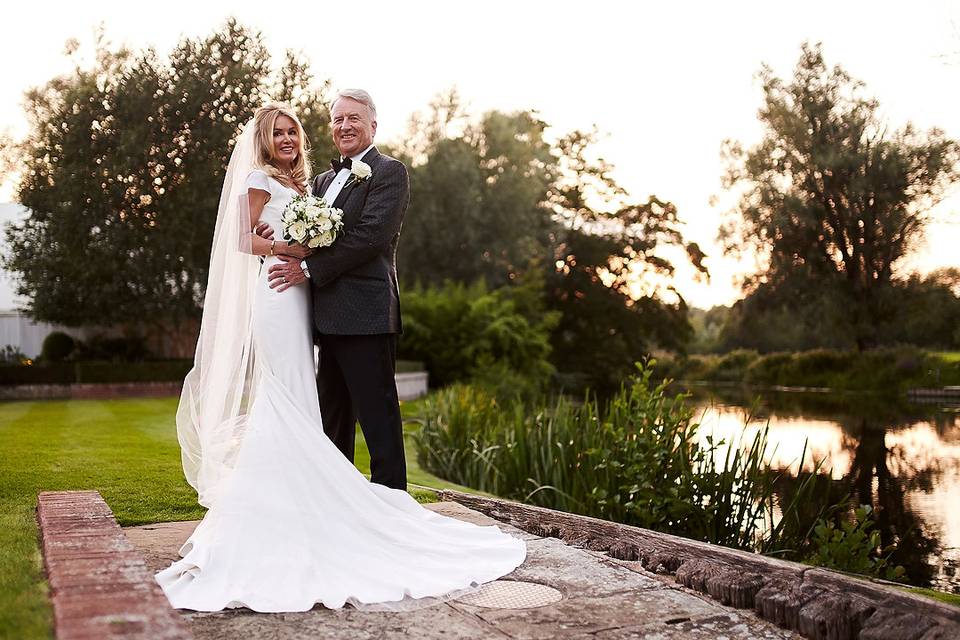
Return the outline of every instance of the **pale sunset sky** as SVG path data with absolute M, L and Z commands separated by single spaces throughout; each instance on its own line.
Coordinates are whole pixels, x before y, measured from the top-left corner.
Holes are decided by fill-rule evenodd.
M 652 193 L 677 204 L 689 237 L 708 251 L 711 282 L 695 282 L 686 268 L 677 277 L 676 286 L 691 304 L 702 307 L 730 303 L 740 296 L 733 277 L 749 267 L 722 256 L 715 239 L 723 208 L 720 147 L 726 137 L 753 144 L 762 134 L 755 115 L 762 99 L 755 73 L 765 61 L 782 77 L 791 73 L 803 41 L 822 42 L 828 63 L 840 63 L 878 98 L 890 127 L 899 128 L 909 120 L 923 129 L 935 126 L 960 139 L 960 3 L 945 0 L 761 2 L 589 2 L 493 0 L 472 3 L 431 1 L 300 2 L 136 2 L 129 1 L 12 3 L 1 9 L 0 56 L 4 61 L 0 87 L 0 130 L 19 138 L 27 134 L 22 92 L 70 69 L 71 63 L 63 54 L 65 40 L 76 37 L 89 52 L 96 26 L 102 23 L 109 41 L 138 49 L 150 46 L 165 55 L 182 36 L 204 37 L 231 16 L 262 32 L 276 61 L 287 47 L 304 52 L 318 78 L 330 78 L 335 88 L 360 87 L 370 90 L 379 107 L 378 141 L 389 142 L 404 135 L 410 114 L 425 107 L 436 93 L 455 86 L 474 114 L 489 109 L 536 109 L 557 134 L 594 125 L 605 135 L 596 152 L 616 166 L 614 177 L 638 200 Z M 960 234 L 960 188 L 939 206 L 925 243 L 903 268 L 925 270 L 955 264 Z M 0 203 L 13 201 L 15 176 L 0 176 Z

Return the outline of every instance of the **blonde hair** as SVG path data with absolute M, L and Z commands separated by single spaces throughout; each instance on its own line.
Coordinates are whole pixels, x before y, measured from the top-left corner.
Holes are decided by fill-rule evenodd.
M 258 108 L 254 115 L 254 121 L 256 130 L 254 138 L 255 152 L 255 168 L 260 169 L 283 184 L 291 188 L 298 186 L 306 188 L 310 178 L 311 168 L 308 156 L 309 141 L 301 123 L 294 111 L 288 105 L 280 103 L 271 103 Z M 273 132 L 277 120 L 280 115 L 287 116 L 294 122 L 298 132 L 298 150 L 293 162 L 291 175 L 282 172 L 276 163 L 277 155 L 274 145 Z

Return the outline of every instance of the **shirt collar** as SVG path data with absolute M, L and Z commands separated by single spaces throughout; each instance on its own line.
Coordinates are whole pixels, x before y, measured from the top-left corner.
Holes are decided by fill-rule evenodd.
M 351 161 L 357 161 L 361 160 L 366 153 L 375 146 L 372 142 L 367 148 L 355 155 L 351 156 Z
M 349 158 L 355 162 L 358 160 L 362 160 L 363 156 L 367 155 L 367 151 L 374 148 L 376 145 L 371 142 L 370 146 L 365 149 L 359 153 Z M 343 156 L 340 156 L 340 159 L 343 160 Z

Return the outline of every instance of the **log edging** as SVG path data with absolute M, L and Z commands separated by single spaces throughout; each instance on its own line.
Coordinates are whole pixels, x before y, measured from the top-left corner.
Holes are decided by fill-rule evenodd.
M 60 491 L 39 493 L 37 510 L 41 547 L 53 608 L 55 633 L 58 640 L 121 637 L 163 640 L 187 640 L 192 637 L 178 613 L 173 609 L 141 557 L 119 527 L 111 510 L 97 491 Z
M 603 552 L 615 559 L 636 562 L 646 571 L 670 575 L 680 584 L 707 595 L 725 605 L 743 609 L 753 609 L 764 619 L 814 640 L 943 640 L 960 638 L 960 609 L 888 586 L 851 577 L 841 573 L 692 540 L 673 535 L 545 508 L 449 490 L 439 490 L 440 499 L 456 502 L 535 535 L 558 538 L 569 544 Z

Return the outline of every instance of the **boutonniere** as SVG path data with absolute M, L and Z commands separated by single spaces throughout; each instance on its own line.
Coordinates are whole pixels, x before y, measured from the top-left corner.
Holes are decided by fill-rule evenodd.
M 351 173 L 347 184 L 355 182 L 358 183 L 363 182 L 370 178 L 372 174 L 372 168 L 366 163 L 357 159 L 357 161 L 352 162 L 351 169 Z

